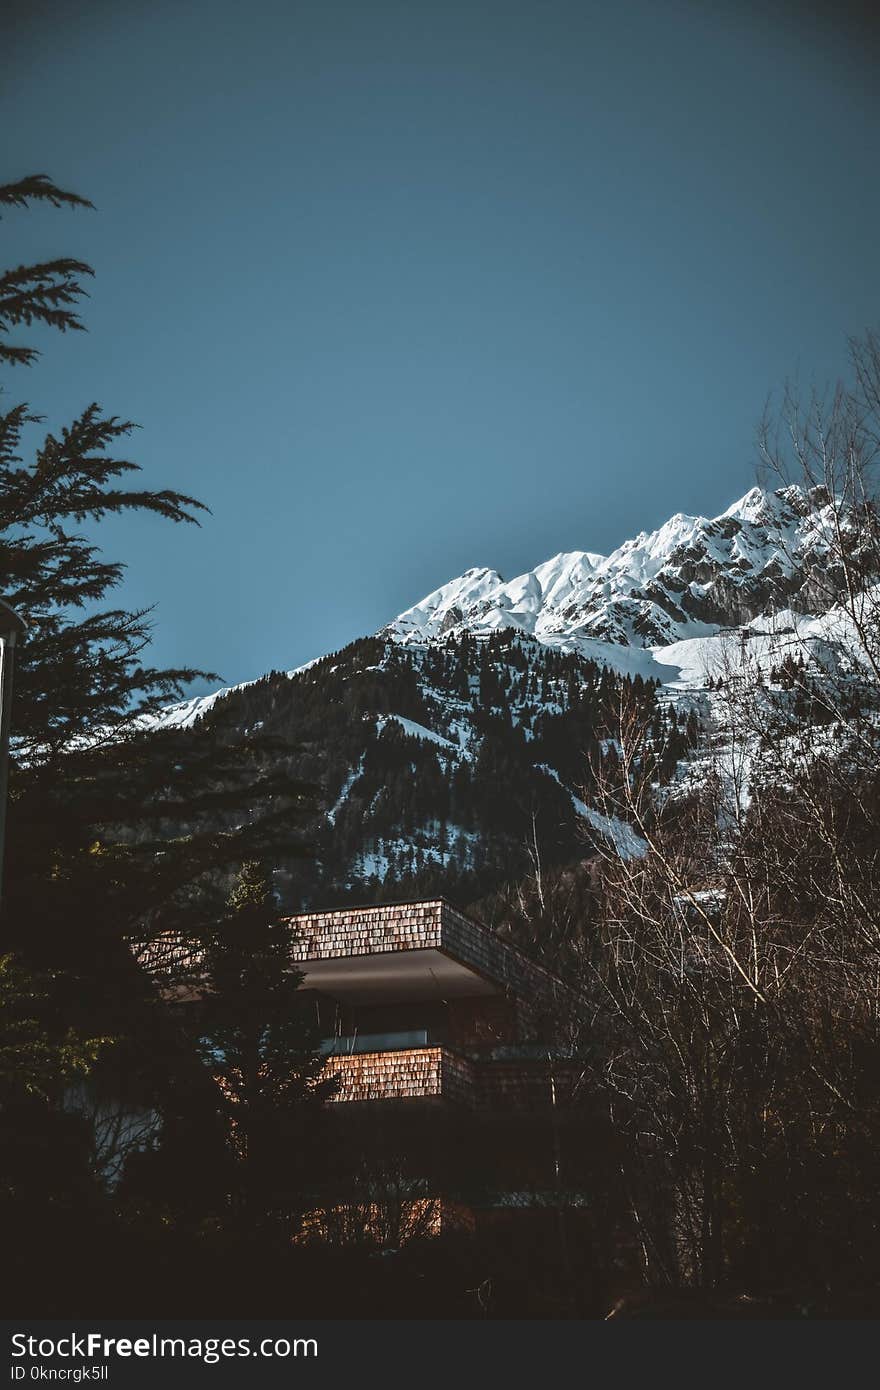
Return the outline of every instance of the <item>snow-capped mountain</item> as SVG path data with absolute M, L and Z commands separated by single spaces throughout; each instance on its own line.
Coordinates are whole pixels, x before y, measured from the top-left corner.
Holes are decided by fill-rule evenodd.
M 409 648 L 469 634 L 480 639 L 508 629 L 548 647 L 582 656 L 622 675 L 639 675 L 676 689 L 701 687 L 721 661 L 734 660 L 745 644 L 763 665 L 774 663 L 795 640 L 809 651 L 826 645 L 845 618 L 835 611 L 835 601 L 843 593 L 842 574 L 834 558 L 841 543 L 834 510 L 818 494 L 793 485 L 774 491 L 755 487 L 715 518 L 676 513 L 655 531 L 639 533 L 606 556 L 590 551 L 562 552 L 509 581 L 492 568 L 473 568 L 442 585 L 388 623 L 376 636 Z M 235 686 L 168 707 L 160 723 L 187 727 L 208 713 L 218 699 L 244 686 Z M 286 673 L 292 680 L 316 663 L 312 662 Z
M 476 635 L 512 628 L 546 643 L 627 666 L 623 653 L 608 653 L 605 646 L 657 648 L 740 624 L 784 608 L 810 614 L 830 606 L 828 561 L 835 539 L 833 514 L 794 485 L 774 492 L 754 488 L 715 519 L 676 513 L 659 529 L 628 540 L 606 557 L 589 551 L 563 552 L 508 582 L 493 569 L 472 569 L 438 589 L 391 621 L 383 631 L 400 642 L 423 642 L 466 630 Z
M 587 550 L 560 554 L 510 581 L 491 569 L 473 569 L 437 589 L 380 630 L 325 658 L 169 708 L 157 723 L 184 730 L 199 723 L 235 739 L 268 735 L 290 741 L 289 771 L 320 788 L 320 801 L 308 833 L 314 856 L 279 864 L 279 889 L 290 903 L 389 893 L 447 892 L 467 901 L 527 872 L 529 839 L 540 826 L 543 857 L 560 865 L 582 860 L 598 835 L 629 856 L 637 850 L 630 828 L 600 814 L 590 789 L 595 758 L 608 758 L 621 689 L 642 703 L 663 752 L 663 777 L 671 789 L 693 776 L 704 731 L 725 742 L 719 679 L 749 667 L 773 686 L 787 659 L 819 681 L 845 672 L 849 653 L 857 650 L 838 560 L 843 545 L 856 554 L 861 531 L 846 526 L 818 493 L 791 487 L 772 492 L 755 488 L 715 519 L 677 514 L 656 531 L 640 534 L 605 557 Z

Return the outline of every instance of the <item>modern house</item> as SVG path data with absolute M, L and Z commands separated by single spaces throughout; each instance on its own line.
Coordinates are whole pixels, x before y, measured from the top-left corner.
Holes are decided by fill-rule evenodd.
M 607 1161 L 602 1118 L 591 1101 L 589 1042 L 583 1038 L 583 1001 L 563 981 L 510 943 L 439 898 L 298 914 L 287 918 L 290 966 L 302 973 L 301 1004 L 320 1024 L 326 1071 L 341 1083 L 326 1110 L 328 1183 L 325 1197 L 318 1190 L 299 1239 L 349 1240 L 371 1235 L 381 1246 L 395 1247 L 414 1233 L 435 1234 L 446 1225 L 490 1226 L 503 1234 L 509 1222 L 529 1222 L 543 1241 L 564 1209 L 568 1220 L 590 1223 L 596 1167 Z M 151 946 L 151 967 L 157 974 L 191 960 L 188 944 L 169 939 Z M 184 1008 L 199 998 L 198 982 L 171 986 L 167 996 Z
M 516 1107 L 555 1102 L 560 1086 L 569 1090 L 579 1071 L 564 1040 L 576 1012 L 576 998 L 563 983 L 537 963 L 441 899 L 301 914 L 289 918 L 292 964 L 305 975 L 303 988 L 316 1008 L 324 1036 L 329 1068 L 341 1078 L 336 1102 L 427 1100 L 468 1107 Z

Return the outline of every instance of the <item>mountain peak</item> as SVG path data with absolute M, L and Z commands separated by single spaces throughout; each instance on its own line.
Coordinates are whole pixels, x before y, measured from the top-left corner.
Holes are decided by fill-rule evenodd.
M 383 633 L 401 642 L 425 642 L 453 632 L 469 631 L 478 636 L 509 627 L 540 641 L 608 660 L 607 646 L 657 648 L 724 626 L 734 626 L 785 606 L 810 612 L 815 606 L 817 587 L 809 577 L 827 554 L 827 546 L 813 520 L 813 510 L 805 490 L 795 485 L 774 491 L 755 486 L 714 519 L 677 512 L 653 532 L 641 532 L 606 556 L 587 550 L 561 552 L 508 582 L 492 568 L 473 568 L 433 592 L 388 624 Z
M 721 514 L 722 518 L 731 517 L 742 522 L 761 525 L 767 525 L 791 517 L 793 512 L 803 515 L 807 498 L 806 492 L 800 485 L 792 484 L 776 490 L 755 486 L 729 507 Z

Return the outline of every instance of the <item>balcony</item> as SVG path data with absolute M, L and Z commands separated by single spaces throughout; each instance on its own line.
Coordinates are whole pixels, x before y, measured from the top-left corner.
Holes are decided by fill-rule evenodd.
M 552 1056 L 529 1047 L 505 1049 L 509 1055 L 495 1058 L 489 1053 L 464 1056 L 442 1045 L 399 1046 L 373 1050 L 328 1051 L 324 1074 L 339 1076 L 341 1089 L 330 1099 L 335 1102 L 372 1102 L 394 1100 L 416 1100 L 455 1104 L 471 1108 L 543 1111 L 557 1104 L 568 1105 L 576 1093 L 584 1075 L 585 1058 L 562 1052 Z M 369 1034 L 359 1040 L 367 1045 Z
M 326 1074 L 339 1076 L 341 1087 L 333 1098 L 334 1102 L 405 1100 L 449 1101 L 472 1106 L 476 1100 L 471 1064 L 442 1046 L 420 1046 L 365 1052 L 336 1053 L 329 1056 L 325 1068 Z
M 542 967 L 509 944 L 438 899 L 433 900 L 301 914 L 287 919 L 291 932 L 291 961 L 305 975 L 305 988 L 355 1007 L 419 1001 L 484 1001 L 491 997 L 513 999 L 524 1028 L 544 1014 L 558 1019 L 570 996 L 565 987 Z

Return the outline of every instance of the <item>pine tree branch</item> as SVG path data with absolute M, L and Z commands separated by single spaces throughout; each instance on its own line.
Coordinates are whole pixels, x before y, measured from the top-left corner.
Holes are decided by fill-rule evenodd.
M 26 208 L 29 202 L 49 201 L 56 209 L 64 206 L 94 208 L 94 203 L 77 194 L 62 190 L 56 186 L 47 174 L 32 174 L 13 183 L 0 185 L 0 206 Z

